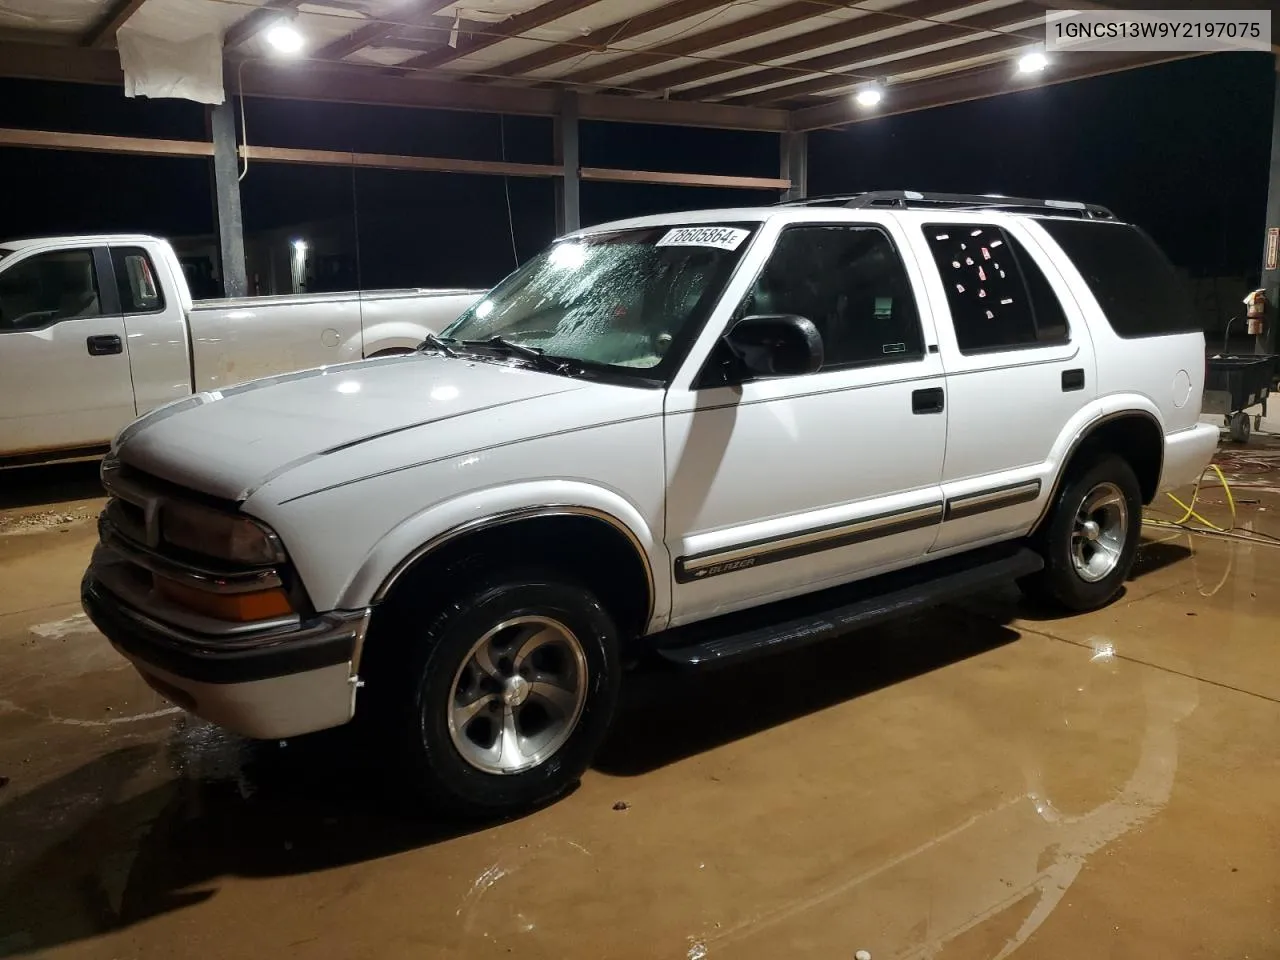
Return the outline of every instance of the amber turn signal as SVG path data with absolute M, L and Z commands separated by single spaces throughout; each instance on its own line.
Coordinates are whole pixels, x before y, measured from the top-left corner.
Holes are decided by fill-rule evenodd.
M 155 589 L 159 594 L 172 602 L 198 613 L 215 619 L 234 622 L 249 622 L 291 615 L 293 611 L 283 589 L 278 588 L 242 593 L 210 593 L 157 575 L 154 579 Z

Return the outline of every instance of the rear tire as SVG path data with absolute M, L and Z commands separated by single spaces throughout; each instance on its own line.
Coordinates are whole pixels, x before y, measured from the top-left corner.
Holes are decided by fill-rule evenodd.
M 1045 560 L 1045 569 L 1018 582 L 1021 589 L 1032 600 L 1080 613 L 1107 605 L 1118 594 L 1130 572 L 1140 537 L 1142 518 L 1142 502 L 1139 482 L 1128 462 L 1109 454 L 1066 480 L 1044 525 L 1032 541 Z
M 555 575 L 528 571 L 484 578 L 429 619 L 417 636 L 403 636 L 411 649 L 388 713 L 397 766 L 431 809 L 452 815 L 487 818 L 514 815 L 552 800 L 571 788 L 586 770 L 608 729 L 618 698 L 620 675 L 617 630 L 607 612 L 586 588 Z M 414 631 L 415 618 L 401 616 L 401 630 Z

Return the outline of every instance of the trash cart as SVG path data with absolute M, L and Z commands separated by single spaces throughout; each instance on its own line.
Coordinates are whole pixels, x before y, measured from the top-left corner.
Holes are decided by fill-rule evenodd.
M 1202 414 L 1221 414 L 1233 440 L 1240 443 L 1249 442 L 1252 424 L 1246 409 L 1259 404 L 1265 405 L 1272 388 L 1280 355 L 1230 355 L 1220 354 L 1208 358 Z

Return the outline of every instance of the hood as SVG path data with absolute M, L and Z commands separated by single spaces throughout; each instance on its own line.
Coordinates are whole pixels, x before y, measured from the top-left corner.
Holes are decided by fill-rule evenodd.
M 399 432 L 589 387 L 583 382 L 508 365 L 433 356 L 414 356 L 358 362 L 269 378 L 194 396 L 157 410 L 135 422 L 118 438 L 116 454 L 122 461 L 152 475 L 222 499 L 242 501 L 257 487 L 310 460 Z

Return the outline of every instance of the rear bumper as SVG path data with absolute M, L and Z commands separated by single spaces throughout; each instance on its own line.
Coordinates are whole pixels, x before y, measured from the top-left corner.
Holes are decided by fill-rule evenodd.
M 309 621 L 286 633 L 273 629 L 260 636 L 240 632 L 233 640 L 190 633 L 156 620 L 107 589 L 96 576 L 92 565 L 82 581 L 81 598 L 84 611 L 118 651 L 131 661 L 146 682 L 167 699 L 186 710 L 239 734 L 272 740 L 342 725 L 353 717 L 356 682 L 354 672 L 368 619 L 368 611 L 332 613 Z
M 1214 424 L 1197 423 L 1189 428 L 1165 436 L 1165 446 L 1163 466 L 1158 491 L 1162 492 L 1196 482 L 1211 461 L 1219 443 L 1219 428 Z

